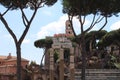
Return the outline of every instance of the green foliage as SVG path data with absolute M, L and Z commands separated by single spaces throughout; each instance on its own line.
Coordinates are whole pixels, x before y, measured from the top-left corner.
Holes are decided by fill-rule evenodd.
M 90 42 L 92 42 L 92 48 L 95 49 L 96 49 L 97 45 L 97 39 L 98 41 L 108 32 L 104 30 L 100 30 L 102 31 L 93 31 L 86 33 L 85 37 L 86 41 L 86 43 L 87 47 L 86 45 L 87 49 L 88 50 L 90 46 Z
M 63 8 L 63 13 L 67 13 L 67 14 L 76 16 L 77 15 L 84 15 L 95 14 L 99 14 L 105 16 L 109 16 L 107 17 L 114 15 L 118 15 L 116 14 L 120 12 L 120 6 L 119 8 L 120 2 L 119 0 L 62 0 Z
M 116 30 L 114 30 L 107 33 L 101 40 L 99 44 L 100 45 L 104 46 L 108 46 L 112 44 L 116 44 L 116 45 L 120 46 L 119 43 L 120 45 L 120 29 Z
M 12 10 L 15 9 L 22 7 L 20 8 L 26 8 L 27 6 L 27 2 L 28 4 L 29 0 L 0 0 L 0 4 L 6 7 L 7 8 L 11 8 Z
M 113 64 L 117 67 L 116 68 L 120 69 L 120 63 L 115 63 Z
M 54 62 L 56 63 L 59 57 L 59 55 L 57 51 L 55 49 L 54 58 Z
M 58 1 L 56 0 L 46 0 L 45 4 L 49 6 L 50 6 L 56 3 Z
M 91 31 L 85 34 L 85 38 L 88 39 L 86 38 L 91 38 L 94 37 L 97 41 L 97 39 L 101 39 L 107 32 L 106 30 L 102 30 L 100 31 Z
M 50 6 L 51 6 L 55 3 L 56 3 L 57 0 L 0 0 L 0 4 L 7 8 L 10 8 L 12 10 L 22 8 L 26 8 L 30 7 L 32 9 L 38 8 L 42 6 L 42 3 L 47 5 Z
M 30 65 L 32 66 L 33 65 L 37 65 L 35 61 L 31 61 Z
M 97 43 L 97 39 L 99 41 L 100 39 L 101 41 L 101 38 L 108 32 L 106 30 L 103 30 L 99 31 L 91 31 L 86 33 L 85 35 L 85 39 L 86 43 L 85 41 L 86 45 L 86 50 L 89 51 L 90 43 L 91 41 L 92 43 L 92 48 L 95 49 L 96 49 L 97 45 L 98 47 Z M 77 35 L 79 36 L 75 38 L 74 37 L 72 41 L 78 43 L 79 43 L 79 38 L 81 38 L 81 34 L 79 35 Z
M 52 39 L 42 39 L 38 40 L 34 42 L 34 46 L 40 48 L 46 48 L 44 47 L 50 48 L 53 42 Z
M 110 66 L 114 66 L 116 68 L 120 69 L 120 60 L 118 56 L 114 55 L 110 55 L 111 58 L 109 62 L 110 64 Z

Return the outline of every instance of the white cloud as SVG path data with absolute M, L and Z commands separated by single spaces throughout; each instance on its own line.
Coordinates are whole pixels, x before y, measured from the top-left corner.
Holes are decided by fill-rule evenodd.
M 62 33 L 66 32 L 64 31 L 65 29 L 65 21 L 67 20 L 67 16 L 65 15 L 61 17 L 60 18 L 58 21 L 55 21 L 49 24 L 42 27 L 41 28 L 39 32 L 37 33 L 37 37 L 38 39 L 45 38 L 47 36 L 53 36 L 55 34 Z
M 30 40 L 29 39 L 25 39 L 24 38 L 23 43 L 26 44 L 30 43 Z
M 113 24 L 112 25 L 110 28 L 111 30 L 115 30 L 120 28 L 120 21 L 117 22 Z
M 54 22 L 47 24 L 49 25 L 42 26 L 40 30 L 37 34 L 37 39 L 45 38 L 47 36 L 53 36 L 54 34 L 65 33 L 65 23 L 68 18 L 67 15 L 63 15 L 63 17 L 62 15 L 58 21 L 54 21 Z M 75 31 L 75 32 L 79 34 L 80 32 L 80 24 L 77 18 L 75 18 L 77 17 L 73 18 L 73 24 Z M 89 20 L 86 20 L 85 24 L 83 25 L 86 26 L 89 24 Z
M 44 10 L 43 13 L 44 14 L 49 15 L 47 16 L 51 16 L 53 14 L 51 13 L 53 12 Z

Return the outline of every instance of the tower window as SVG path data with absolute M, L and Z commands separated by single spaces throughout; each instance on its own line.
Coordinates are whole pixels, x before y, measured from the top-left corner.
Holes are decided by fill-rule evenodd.
M 70 27 L 67 28 L 70 29 Z
M 70 27 L 70 24 L 67 25 Z

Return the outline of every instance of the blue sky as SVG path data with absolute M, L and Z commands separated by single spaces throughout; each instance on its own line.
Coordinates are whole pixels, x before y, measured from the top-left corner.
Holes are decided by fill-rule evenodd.
M 53 36 L 54 34 L 63 33 L 65 32 L 65 22 L 67 19 L 67 15 L 66 15 L 62 13 L 62 9 L 61 2 L 57 2 L 54 6 L 50 7 L 45 6 L 42 8 L 40 8 L 33 22 L 32 23 L 31 27 L 23 43 L 22 44 L 21 48 L 22 52 L 22 57 L 27 59 L 31 61 L 35 61 L 39 64 L 43 53 L 42 49 L 41 49 L 34 47 L 34 41 L 39 40 L 37 39 L 45 38 L 47 36 Z M 0 20 L 0 55 L 8 55 L 10 53 L 14 56 L 16 56 L 16 52 L 15 47 L 13 40 L 7 31 L 4 26 Z M 16 10 L 15 11 L 11 11 L 6 15 L 5 16 L 6 20 L 8 21 L 9 25 L 18 37 L 19 38 L 24 28 L 23 24 L 20 22 L 22 22 L 20 12 Z M 104 29 L 109 31 L 112 30 L 120 28 L 120 17 L 116 17 L 114 16 L 108 19 L 108 23 Z M 79 23 L 75 17 L 74 20 L 74 24 L 76 32 L 78 32 L 80 31 L 78 26 L 79 24 Z M 85 26 L 88 26 L 90 22 L 91 17 L 89 16 L 87 20 L 86 21 Z M 27 10 L 26 9 L 26 13 L 28 17 L 29 18 L 32 12 L 33 11 Z M 95 26 L 94 30 L 99 29 L 99 27 L 102 23 L 100 24 Z M 1 5 L 0 7 L 0 12 L 2 12 L 5 8 L 4 9 Z

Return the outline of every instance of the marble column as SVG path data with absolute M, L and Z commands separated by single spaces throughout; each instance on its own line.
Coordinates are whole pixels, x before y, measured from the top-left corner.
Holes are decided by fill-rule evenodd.
M 61 47 L 60 49 L 60 57 L 59 55 L 60 59 L 59 66 L 59 70 L 60 74 L 59 72 L 60 80 L 64 80 L 64 51 Z
M 74 75 L 74 48 L 70 48 L 70 80 L 75 80 Z
M 49 76 L 50 74 L 50 80 L 54 80 L 54 51 L 51 47 L 50 52 L 50 71 Z

